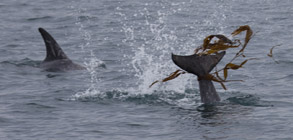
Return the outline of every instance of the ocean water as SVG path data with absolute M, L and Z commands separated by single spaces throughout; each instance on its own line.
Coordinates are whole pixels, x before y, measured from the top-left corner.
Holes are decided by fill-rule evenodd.
M 293 140 L 293 99 L 292 95 L 293 75 L 293 0 L 245 0 L 149 0 L 145 1 L 127 0 L 66 0 L 62 1 L 48 0 L 35 1 L 31 0 L 1 0 L 0 5 L 0 26 L 1 30 L 0 37 L 0 140 L 38 140 L 43 139 L 66 140 L 135 140 L 139 139 L 148 140 Z M 241 79 L 245 82 L 232 82 L 226 83 L 227 90 L 223 90 L 218 83 L 214 83 L 222 99 L 221 103 L 214 105 L 203 105 L 200 101 L 198 84 L 194 75 L 188 74 L 183 75 L 169 82 L 156 84 L 152 88 L 148 87 L 153 81 L 161 79 L 177 69 L 170 59 L 171 53 L 186 55 L 191 54 L 196 47 L 200 45 L 205 37 L 212 34 L 223 34 L 231 37 L 230 33 L 242 25 L 249 25 L 255 33 L 244 54 L 250 58 L 258 58 L 247 62 L 243 68 L 236 71 L 229 71 L 228 75 L 229 79 Z M 47 72 L 37 67 L 45 57 L 45 45 L 38 31 L 39 27 L 45 28 L 56 40 L 70 58 L 77 63 L 86 66 L 88 70 L 63 72 Z M 234 50 L 230 50 L 219 65 L 222 66 L 232 58 Z M 273 54 L 277 63 L 267 55 L 271 47 L 281 45 L 274 49 Z

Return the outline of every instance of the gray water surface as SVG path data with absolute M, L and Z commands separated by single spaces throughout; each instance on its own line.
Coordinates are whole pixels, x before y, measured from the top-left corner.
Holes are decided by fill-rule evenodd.
M 293 1 L 289 0 L 278 1 L 274 0 L 208 0 L 169 0 L 126 1 L 106 0 L 67 0 L 63 1 L 43 0 L 36 1 L 28 0 L 1 0 L 0 5 L 0 45 L 0 139 L 7 140 L 25 139 L 34 140 L 46 139 L 63 140 L 92 140 L 135 140 L 139 139 L 148 140 L 252 140 L 286 140 L 293 139 L 293 99 L 292 95 L 293 75 Z M 170 59 L 171 53 L 186 55 L 191 54 L 196 47 L 200 45 L 205 37 L 211 34 L 224 34 L 231 37 L 230 33 L 242 25 L 249 25 L 256 34 L 249 43 L 245 53 L 248 58 L 258 58 L 250 61 L 241 69 L 227 73 L 230 79 L 241 79 L 245 82 L 232 82 L 226 83 L 228 90 L 223 90 L 219 84 L 214 83 L 222 99 L 221 104 L 210 106 L 200 104 L 198 84 L 194 75 L 186 74 L 172 81 L 155 85 L 149 89 L 149 85 L 154 81 L 163 78 L 177 69 Z M 38 31 L 39 27 L 45 28 L 54 37 L 71 60 L 88 67 L 83 71 L 57 72 L 47 72 L 37 67 L 45 56 L 45 45 Z M 222 66 L 231 59 L 236 51 L 231 50 L 225 57 L 219 65 Z M 279 64 L 267 56 L 271 47 L 280 45 L 274 49 L 274 57 Z

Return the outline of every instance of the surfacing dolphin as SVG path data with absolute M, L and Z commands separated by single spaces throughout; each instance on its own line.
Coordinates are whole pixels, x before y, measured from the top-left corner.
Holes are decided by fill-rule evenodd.
M 45 60 L 41 63 L 40 67 L 45 70 L 54 72 L 59 71 L 79 70 L 82 70 L 86 68 L 73 62 L 69 59 L 58 44 L 55 40 L 47 31 L 42 28 L 39 28 L 39 32 L 40 32 L 42 36 L 46 46 L 46 56 Z
M 201 101 L 206 104 L 210 104 L 215 103 L 220 101 L 220 98 L 216 91 L 214 86 L 211 80 L 207 80 L 203 78 L 205 75 L 209 74 L 212 70 L 218 63 L 223 57 L 225 55 L 225 51 L 222 52 L 214 55 L 202 55 L 200 56 L 196 54 L 188 56 L 180 56 L 172 54 L 172 59 L 175 64 L 184 70 L 190 73 L 194 74 L 198 76 L 198 79 L 200 91 Z

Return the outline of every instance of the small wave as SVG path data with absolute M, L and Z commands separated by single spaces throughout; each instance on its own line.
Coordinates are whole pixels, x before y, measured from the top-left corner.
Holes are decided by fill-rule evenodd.
M 0 62 L 0 64 L 4 64 L 13 65 L 17 67 L 25 67 L 23 66 L 38 67 L 40 65 L 40 61 L 35 61 L 28 58 L 25 58 L 25 59 L 14 61 L 4 61 Z
M 278 79 L 278 80 L 283 79 L 287 79 L 291 80 L 293 78 L 293 74 L 288 74 L 290 75 L 287 75 Z
M 249 95 L 242 95 L 228 98 L 228 99 L 225 100 L 228 101 L 229 104 L 236 104 L 244 106 L 248 106 L 263 107 L 267 107 L 274 106 L 269 103 L 261 100 L 259 99 L 261 98 L 253 95 L 247 94 Z
M 92 20 L 96 20 L 99 18 L 95 16 L 81 15 L 83 16 L 79 16 L 77 17 L 78 21 L 85 21 Z
M 53 18 L 50 16 L 44 16 L 42 17 L 38 17 L 32 18 L 28 18 L 27 21 L 34 21 L 48 19 Z
M 7 44 L 9 45 L 5 45 L 4 47 L 11 48 L 16 48 L 20 46 L 21 45 L 15 44 Z
M 57 74 L 53 73 L 55 74 L 50 73 L 46 75 L 48 79 L 49 78 L 52 78 L 60 76 L 60 74 Z
M 4 122 L 5 123 L 9 123 L 10 121 L 10 119 L 8 118 L 0 117 L 0 122 L 3 127 Z
M 46 109 L 55 108 L 55 107 L 44 105 L 36 103 L 28 103 L 25 105 L 31 106 L 37 108 Z
M 284 65 L 285 66 L 292 65 L 293 63 L 293 61 L 291 60 L 286 60 L 286 58 L 279 58 L 279 60 L 277 60 L 278 64 L 281 64 L 283 66 Z M 287 58 L 288 58 L 288 57 L 287 56 Z

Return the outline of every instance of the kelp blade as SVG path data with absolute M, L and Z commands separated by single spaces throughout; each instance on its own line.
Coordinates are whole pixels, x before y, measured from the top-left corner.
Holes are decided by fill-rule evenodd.
M 174 72 L 173 72 L 167 77 L 162 80 L 162 82 L 168 82 L 166 81 L 172 80 L 178 77 L 179 75 L 184 74 L 187 72 L 177 69 L 179 70 L 177 70 Z M 153 86 L 155 84 L 159 82 L 159 80 L 157 80 L 153 82 L 149 87 L 149 88 Z
M 252 34 L 253 36 L 253 31 L 251 29 L 248 25 L 243 25 L 245 26 L 241 26 L 233 32 L 231 33 L 233 37 L 234 36 L 235 36 L 239 34 L 244 31 L 246 31 L 245 44 L 244 42 L 243 48 L 239 51 L 240 52 L 238 53 L 243 52 L 251 38 Z

